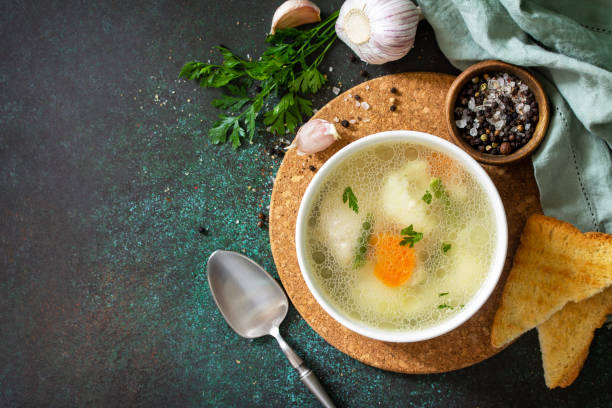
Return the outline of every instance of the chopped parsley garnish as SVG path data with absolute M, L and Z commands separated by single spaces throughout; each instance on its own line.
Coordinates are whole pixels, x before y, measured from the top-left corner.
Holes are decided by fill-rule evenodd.
M 400 243 L 401 246 L 409 245 L 410 248 L 412 248 L 416 242 L 420 241 L 423 237 L 423 233 L 414 231 L 412 223 L 411 225 L 401 230 L 401 234 L 404 236 Z
M 439 296 L 445 296 L 449 294 L 449 292 L 442 292 L 444 293 L 439 293 Z
M 343 193 L 342 197 L 343 203 L 347 203 L 347 200 L 350 208 L 356 213 L 359 211 L 358 202 L 357 198 L 350 187 L 346 187 Z
M 430 183 L 429 188 L 425 193 L 422 198 L 423 201 L 428 204 L 428 205 L 432 203 L 434 197 L 437 199 L 441 199 L 446 205 L 450 205 L 450 200 L 443 184 L 442 183 L 441 179 L 436 177 L 432 179 Z
M 368 213 L 361 227 L 361 232 L 360 236 L 358 240 L 358 245 L 357 252 L 355 256 L 354 264 L 354 268 L 356 269 L 364 265 L 366 261 L 366 257 L 368 245 L 372 233 L 372 229 L 374 222 L 373 214 Z
M 440 304 L 442 305 L 438 305 L 438 309 L 447 309 L 447 308 L 452 310 L 453 308 L 454 310 L 454 307 L 450 305 L 446 304 Z
M 241 58 L 225 47 L 219 46 L 215 48 L 222 54 L 223 59 L 220 65 L 195 61 L 186 63 L 180 71 L 179 78 L 198 81 L 203 88 L 223 88 L 225 92 L 212 102 L 214 106 L 227 112 L 219 115 L 209 132 L 209 136 L 213 144 L 225 143 L 229 139 L 234 149 L 240 146 L 245 138 L 252 141 L 256 128 L 256 120 L 260 117 L 263 109 L 263 121 L 271 132 L 282 135 L 288 132 L 293 132 L 302 121 L 313 113 L 311 101 L 302 96 L 318 92 L 327 80 L 318 69 L 325 55 L 337 37 L 335 31 L 335 22 L 338 16 L 337 10 L 325 20 L 308 30 L 301 30 L 293 28 L 277 30 L 275 34 L 267 36 L 266 42 L 270 44 L 260 58 Z
M 451 248 L 451 244 L 449 243 L 443 243 L 442 246 L 442 250 L 444 253 L 448 252 Z

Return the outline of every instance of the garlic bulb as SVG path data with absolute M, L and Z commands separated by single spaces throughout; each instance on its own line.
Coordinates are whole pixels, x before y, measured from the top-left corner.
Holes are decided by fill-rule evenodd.
M 347 44 L 363 61 L 374 64 L 381 64 L 401 58 L 409 52 L 413 45 L 417 27 L 421 14 L 420 8 L 416 6 L 409 0 L 348 0 L 342 5 L 336 25 L 336 32 L 339 38 Z
M 320 119 L 312 119 L 303 125 L 298 131 L 294 140 L 288 148 L 296 148 L 298 155 L 310 154 L 319 152 L 324 150 L 340 138 L 340 137 L 334 125 L 326 120 Z
M 271 29 L 271 34 L 274 34 L 276 29 L 280 29 L 296 27 L 305 24 L 317 22 L 321 21 L 319 7 L 310 1 L 306 0 L 288 0 L 278 7 L 274 14 Z

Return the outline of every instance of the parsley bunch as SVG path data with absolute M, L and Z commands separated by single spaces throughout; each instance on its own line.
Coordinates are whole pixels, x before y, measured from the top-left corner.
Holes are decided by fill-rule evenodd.
M 317 69 L 326 53 L 336 39 L 335 24 L 338 15 L 337 11 L 309 30 L 287 29 L 279 30 L 273 35 L 269 35 L 266 40 L 270 45 L 258 60 L 250 61 L 242 59 L 223 46 L 216 47 L 223 55 L 223 62 L 219 65 L 193 61 L 184 65 L 178 77 L 198 81 L 203 88 L 224 88 L 224 94 L 211 103 L 216 107 L 230 112 L 230 114 L 220 114 L 209 133 L 211 141 L 216 144 L 225 143 L 228 139 L 236 149 L 245 137 L 252 141 L 255 131 L 255 124 L 266 102 L 278 101 L 272 109 L 266 110 L 263 116 L 264 124 L 277 134 L 293 132 L 306 116 L 312 115 L 312 102 L 302 96 L 316 93 L 328 79 Z M 255 95 L 250 91 L 256 80 L 257 84 Z

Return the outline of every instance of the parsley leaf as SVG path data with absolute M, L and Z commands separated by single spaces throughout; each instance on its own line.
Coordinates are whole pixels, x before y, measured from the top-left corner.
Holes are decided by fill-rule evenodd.
M 450 305 L 446 304 L 440 304 L 442 305 L 438 305 L 438 309 L 445 309 L 447 308 L 452 310 L 453 308 L 454 310 L 454 307 Z
M 449 292 L 441 292 L 443 293 L 439 293 L 440 298 L 441 296 L 445 296 L 449 294 Z
M 213 144 L 225 143 L 227 139 L 227 133 L 233 125 L 234 126 L 238 122 L 237 118 L 232 116 L 220 115 L 218 120 L 213 124 L 213 127 L 210 131 L 209 135 L 211 140 Z
M 422 200 L 428 204 L 428 205 L 431 204 L 433 196 L 432 195 L 429 191 L 430 190 L 426 190 L 426 193 L 423 195 Z
M 401 234 L 405 236 L 403 238 L 400 242 L 400 246 L 404 246 L 409 244 L 409 247 L 412 248 L 416 242 L 420 241 L 423 237 L 423 233 L 414 231 L 412 223 L 410 226 L 405 228 L 401 230 Z
M 356 213 L 358 213 L 359 208 L 358 206 L 358 202 L 357 198 L 350 187 L 346 187 L 343 193 L 342 198 L 344 204 L 348 201 L 348 203 L 349 207 Z
M 229 140 L 234 148 L 238 147 L 247 136 L 251 141 L 256 131 L 256 122 L 263 110 L 264 124 L 268 126 L 270 131 L 279 135 L 294 131 L 304 119 L 312 115 L 312 102 L 300 95 L 317 93 L 328 80 L 318 69 L 325 55 L 337 37 L 335 31 L 335 22 L 338 16 L 337 10 L 325 20 L 310 29 L 302 30 L 292 28 L 279 30 L 266 38 L 268 46 L 260 58 L 253 60 L 241 58 L 224 46 L 216 46 L 222 57 L 220 65 L 196 61 L 188 62 L 183 66 L 179 74 L 179 78 L 198 81 L 203 88 L 223 88 L 226 92 L 212 102 L 213 106 L 225 111 L 234 112 L 235 116 L 220 114 L 209 132 L 210 139 L 214 144 L 223 143 Z M 259 82 L 258 86 L 253 89 L 254 82 Z M 270 110 L 266 106 L 274 106 Z
M 442 250 L 444 253 L 448 252 L 451 248 L 451 244 L 449 243 L 443 243 L 442 246 Z

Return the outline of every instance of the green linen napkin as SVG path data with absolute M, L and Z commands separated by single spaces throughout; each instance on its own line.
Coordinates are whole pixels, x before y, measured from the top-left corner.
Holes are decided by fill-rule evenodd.
M 454 66 L 463 69 L 481 60 L 495 59 L 530 68 L 543 85 L 551 103 L 551 119 L 547 136 L 532 158 L 544 214 L 572 223 L 583 231 L 598 231 L 612 233 L 612 71 L 612 6 L 609 0 L 570 1 L 566 0 L 443 0 L 418 0 L 419 4 L 427 20 L 434 28 L 439 46 Z

